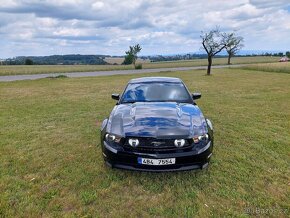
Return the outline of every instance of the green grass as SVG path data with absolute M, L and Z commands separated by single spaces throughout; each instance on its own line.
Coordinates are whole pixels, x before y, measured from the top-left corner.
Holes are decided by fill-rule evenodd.
M 6 66 L 2 65 L 4 66 L 0 66 L 0 75 L 8 75 L 31 74 L 54 73 L 77 72 L 99 71 L 118 70 L 122 70 L 135 69 L 132 65 L 127 66 L 121 65 L 41 65 L 25 66 L 27 65 L 21 66 Z M 207 65 L 207 59 L 195 59 L 197 60 L 177 61 L 160 62 L 148 63 L 143 63 L 143 69 L 158 68 L 179 67 L 203 66 Z M 279 59 L 279 57 L 262 57 L 259 56 L 255 57 L 236 57 L 232 58 L 232 64 L 243 64 L 260 63 L 277 62 Z M 222 65 L 227 64 L 227 58 L 215 58 L 213 62 L 214 65 Z
M 68 78 L 0 83 L 0 217 L 60 217 L 64 216 L 87 217 L 220 217 L 247 217 L 245 211 L 248 207 L 253 211 L 265 211 L 255 215 L 275 217 L 289 217 L 289 194 L 290 114 L 290 74 L 268 73 L 235 69 L 213 69 L 213 76 L 205 76 L 205 71 L 177 72 L 167 72 L 147 75 L 154 76 L 158 75 L 180 77 L 187 85 L 191 91 L 201 91 L 203 96 L 198 102 L 205 115 L 213 121 L 215 132 L 215 146 L 211 164 L 207 170 L 172 173 L 144 173 L 110 169 L 103 164 L 99 138 L 99 129 L 101 121 L 108 115 L 115 103 L 110 97 L 111 93 L 121 92 L 126 84 L 134 75 L 111 76 L 73 79 Z M 266 210 L 273 212 L 266 214 Z
M 256 64 L 245 66 L 244 65 L 243 69 L 250 70 L 262 71 L 267 72 L 271 72 L 286 73 L 290 74 L 290 62 L 280 62 L 278 63 L 270 63 Z

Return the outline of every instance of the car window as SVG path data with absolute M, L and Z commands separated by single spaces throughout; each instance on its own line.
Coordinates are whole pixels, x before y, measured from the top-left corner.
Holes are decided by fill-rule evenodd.
M 192 101 L 188 92 L 185 87 L 182 83 L 165 83 L 156 82 L 152 83 L 138 83 L 128 84 L 128 85 L 122 97 L 121 103 L 140 102 L 162 102 L 166 101 L 185 102 L 192 102 Z

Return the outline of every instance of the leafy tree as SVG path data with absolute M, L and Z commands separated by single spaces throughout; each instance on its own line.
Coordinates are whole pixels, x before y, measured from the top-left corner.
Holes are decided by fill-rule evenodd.
M 125 53 L 128 55 L 126 55 L 124 60 L 122 64 L 127 65 L 129 65 L 133 63 L 133 58 L 134 58 L 133 54 L 129 53 L 131 54 L 127 54 L 127 52 Z
M 228 54 L 228 65 L 232 64 L 231 63 L 231 58 L 243 47 L 244 47 L 243 41 L 244 41 L 243 37 L 239 36 L 236 36 L 234 32 L 223 35 L 225 36 L 226 47 L 225 48 Z
M 290 58 L 290 51 L 287 51 L 286 54 L 287 57 Z
M 136 61 L 138 57 L 137 55 L 141 50 L 142 49 L 140 45 L 138 44 L 137 44 L 133 46 L 129 46 L 129 50 L 127 51 L 126 52 L 125 60 L 124 60 L 123 64 L 130 64 L 134 63 L 133 64 L 136 69 Z
M 221 31 L 217 28 L 208 32 L 202 32 L 201 36 L 203 49 L 206 51 L 208 60 L 207 75 L 210 75 L 211 71 L 212 61 L 214 56 L 220 52 L 226 47 L 225 34 L 220 32 Z
M 25 58 L 25 65 L 33 65 L 33 60 L 27 58 L 26 60 Z

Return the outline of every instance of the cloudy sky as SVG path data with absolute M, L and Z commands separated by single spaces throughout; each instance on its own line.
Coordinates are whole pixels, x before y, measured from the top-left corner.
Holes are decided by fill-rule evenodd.
M 142 55 L 157 54 L 168 54 L 194 52 L 200 50 L 200 32 L 209 30 L 218 25 L 222 30 L 227 31 L 235 30 L 240 35 L 245 38 L 245 50 L 290 50 L 290 0 L 207 0 L 203 1 L 197 0 L 87 0 L 0 0 L 0 58 L 4 58 L 22 55 L 42 55 L 79 53 L 80 54 L 99 54 L 122 55 L 129 45 L 140 43 L 143 48 Z

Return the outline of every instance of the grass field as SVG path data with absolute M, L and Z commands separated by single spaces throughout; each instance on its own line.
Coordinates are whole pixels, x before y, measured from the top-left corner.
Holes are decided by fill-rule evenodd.
M 115 70 L 122 70 L 133 69 L 132 65 L 127 66 L 123 65 L 40 65 L 28 66 L 25 65 L 21 66 L 0 66 L 0 75 L 9 75 L 30 74 L 53 73 L 78 72 L 98 71 Z M 197 59 L 195 60 L 180 61 L 145 63 L 143 63 L 143 68 L 147 69 L 152 68 L 182 67 L 199 66 L 203 66 L 207 65 L 207 59 Z M 241 64 L 262 63 L 277 62 L 279 59 L 279 57 L 261 57 L 236 57 L 232 58 L 232 64 Z M 223 65 L 227 63 L 227 58 L 216 58 L 213 62 L 214 65 Z
M 205 115 L 213 121 L 215 132 L 215 146 L 211 164 L 207 170 L 197 172 L 193 171 L 174 173 L 143 173 L 110 169 L 103 164 L 99 138 L 99 123 L 108 115 L 115 102 L 109 98 L 111 93 L 120 92 L 126 84 L 134 75 L 111 76 L 73 79 L 68 78 L 0 83 L 0 194 L 0 217 L 72 217 L 195 217 L 248 217 L 247 212 L 252 216 L 289 217 L 290 193 L 289 159 L 290 149 L 290 74 L 268 73 L 237 69 L 213 69 L 213 76 L 205 76 L 205 71 L 177 72 L 168 72 L 147 75 L 154 76 L 158 75 L 179 77 L 183 79 L 191 91 L 201 91 L 203 96 L 198 102 Z
M 248 70 L 252 70 L 268 72 L 288 73 L 290 73 L 290 62 L 282 62 L 278 63 L 268 63 L 256 64 L 245 66 L 242 68 Z
M 123 62 L 125 58 L 119 58 L 111 57 L 107 57 L 103 60 L 106 60 L 104 61 L 110 64 L 117 64 L 121 65 Z M 142 63 L 142 64 L 146 63 L 150 63 L 150 61 L 151 60 L 147 59 L 146 60 L 138 58 L 136 63 Z

